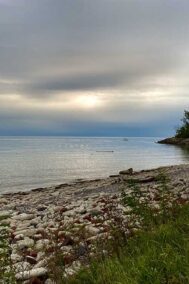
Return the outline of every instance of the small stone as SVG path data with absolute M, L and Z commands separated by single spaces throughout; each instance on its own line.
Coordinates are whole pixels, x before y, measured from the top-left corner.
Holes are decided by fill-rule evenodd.
M 93 209 L 88 212 L 93 216 L 97 216 L 101 214 L 102 213 L 100 209 L 96 208 Z
M 0 219 L 4 219 L 10 217 L 11 216 L 11 212 L 9 211 L 0 211 Z
M 40 261 L 34 266 L 34 268 L 38 268 L 45 267 L 46 266 L 48 262 L 47 259 L 44 259 Z
M 30 220 L 34 218 L 35 217 L 34 214 L 29 214 L 24 213 L 17 215 L 13 217 L 13 219 L 18 220 L 24 221 L 25 220 Z
M 47 206 L 43 205 L 37 207 L 37 211 L 43 211 L 47 209 Z
M 18 262 L 13 265 L 13 267 L 16 273 L 30 270 L 31 268 L 31 266 L 28 262 L 24 261 L 22 262 Z
M 48 245 L 50 241 L 47 239 L 41 239 L 43 240 L 38 240 L 36 244 L 36 248 L 37 250 L 41 250 L 48 246 Z
M 18 241 L 16 244 L 16 246 L 20 249 L 31 247 L 35 246 L 34 245 L 34 240 L 28 237 L 24 237 L 26 238 L 23 240 Z
M 22 234 L 17 234 L 19 235 L 15 235 L 14 240 L 19 241 L 19 240 L 23 240 L 24 239 L 24 235 Z
M 36 264 L 37 262 L 35 258 L 31 256 L 27 255 L 26 258 L 27 262 L 29 262 L 31 264 Z
M 39 251 L 36 258 L 37 262 L 43 259 L 44 259 L 45 256 L 45 252 Z
M 181 195 L 181 198 L 184 200 L 188 200 L 189 199 L 189 195 L 185 193 Z
M 53 280 L 49 279 L 48 278 L 45 282 L 45 284 L 56 284 Z
M 14 263 L 22 261 L 23 257 L 21 255 L 15 254 L 13 254 L 15 253 L 11 254 L 11 259 L 12 263 Z
M 100 233 L 100 230 L 97 228 L 92 226 L 88 226 L 84 228 L 86 229 L 86 231 L 90 234 L 88 235 L 95 236 Z

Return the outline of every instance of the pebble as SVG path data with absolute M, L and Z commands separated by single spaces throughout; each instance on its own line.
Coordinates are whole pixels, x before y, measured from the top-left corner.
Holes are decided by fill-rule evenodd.
M 34 245 L 34 240 L 28 237 L 25 237 L 24 240 L 21 240 L 16 243 L 16 245 L 18 248 L 19 249 L 27 248 L 35 246 Z

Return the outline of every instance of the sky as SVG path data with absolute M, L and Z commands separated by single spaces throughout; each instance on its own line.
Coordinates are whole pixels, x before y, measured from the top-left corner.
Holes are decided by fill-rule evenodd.
M 179 125 L 184 109 L 188 109 L 189 97 L 189 0 L 183 0 L 47 0 L 0 0 L 0 135 L 59 135 L 82 136 L 157 136 L 161 137 L 173 135 L 175 128 Z

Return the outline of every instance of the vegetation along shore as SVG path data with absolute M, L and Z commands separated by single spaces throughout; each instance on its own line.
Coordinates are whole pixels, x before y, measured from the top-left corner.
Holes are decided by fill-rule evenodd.
M 182 125 L 176 130 L 176 133 L 174 137 L 167 138 L 160 141 L 158 141 L 158 143 L 163 144 L 168 144 L 184 146 L 189 146 L 189 111 L 185 110 L 184 113 L 184 115 L 181 121 L 182 121 Z
M 177 251 L 173 250 L 168 231 L 173 229 L 178 220 L 185 222 L 184 215 L 187 210 L 187 205 L 189 198 L 189 165 L 180 165 L 136 172 L 130 169 L 108 178 L 88 181 L 82 180 L 75 183 L 64 184 L 47 188 L 39 188 L 27 192 L 9 193 L 0 196 L 0 212 L 1 226 L 0 275 L 3 283 L 119 283 L 159 283 L 189 283 L 189 273 L 184 264 L 189 265 L 189 260 L 184 258 L 184 246 L 188 244 L 185 234 L 188 227 L 183 228 L 182 234 L 179 228 L 170 234 L 174 242 L 175 238 L 186 240 Z M 144 243 L 146 238 L 153 243 L 153 238 L 159 238 L 160 243 L 162 234 L 168 239 L 168 247 L 159 256 L 164 262 L 153 271 L 153 256 L 147 255 L 156 252 L 150 252 Z M 166 267 L 169 253 L 173 263 Z M 177 276 L 177 264 L 183 267 Z M 166 277 L 176 281 L 163 282 Z M 137 272 L 130 266 L 134 261 Z M 181 260 L 173 258 L 176 257 L 184 260 L 181 265 Z M 157 280 L 158 273 L 162 278 Z M 157 242 L 159 248 L 163 245 Z M 126 250 L 126 255 L 120 252 Z M 154 244 L 154 251 L 158 248 Z

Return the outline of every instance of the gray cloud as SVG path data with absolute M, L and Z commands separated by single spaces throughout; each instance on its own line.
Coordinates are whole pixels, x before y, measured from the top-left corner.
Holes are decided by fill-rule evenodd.
M 162 108 L 161 117 L 167 117 L 167 113 L 174 113 L 173 126 L 182 109 L 189 105 L 188 89 L 189 55 L 188 51 L 189 43 L 189 20 L 188 16 L 189 4 L 187 0 L 180 1 L 142 0 L 98 0 L 94 1 L 82 0 L 73 1 L 67 0 L 6 0 L 0 0 L 0 113 L 1 125 L 16 134 L 16 129 L 28 129 L 40 131 L 43 126 L 50 130 L 55 128 L 62 133 L 71 127 L 74 133 L 74 125 L 79 121 L 81 130 L 87 134 L 90 128 L 86 122 L 90 121 L 94 128 L 99 126 L 99 118 L 103 125 L 110 123 L 120 123 L 128 126 L 137 122 L 135 112 L 139 114 L 138 123 L 145 121 L 147 127 L 151 120 L 157 128 L 159 117 L 155 110 Z M 60 94 L 63 102 L 75 97 L 80 96 L 82 92 L 86 97 L 88 90 L 91 94 L 99 96 L 103 100 L 104 104 L 100 109 L 96 108 L 93 117 L 91 122 L 91 110 L 85 111 L 69 106 L 63 108 L 61 114 L 57 111 L 56 107 L 45 107 L 55 102 Z M 8 122 L 13 121 L 10 117 L 10 109 L 14 117 L 14 123 L 11 127 Z M 60 126 L 59 121 L 63 121 L 64 127 Z M 179 110 L 175 110 L 177 104 Z M 164 110 L 161 104 L 165 105 Z

